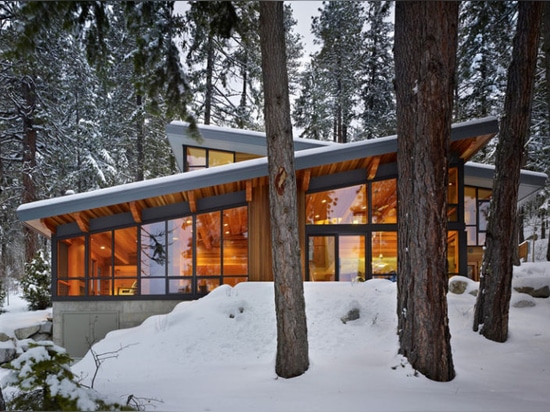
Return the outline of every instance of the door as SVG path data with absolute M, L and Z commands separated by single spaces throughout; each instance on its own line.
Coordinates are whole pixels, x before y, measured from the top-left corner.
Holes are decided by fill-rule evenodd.
M 365 235 L 316 235 L 308 237 L 308 279 L 311 281 L 351 281 L 359 279 L 365 279 Z

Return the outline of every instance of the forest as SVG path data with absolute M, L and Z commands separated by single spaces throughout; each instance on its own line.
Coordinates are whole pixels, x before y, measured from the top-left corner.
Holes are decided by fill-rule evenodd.
M 15 209 L 23 203 L 178 173 L 165 134 L 165 124 L 175 120 L 264 131 L 265 127 L 258 2 L 191 2 L 182 14 L 175 13 L 174 2 L 26 2 L 8 1 L 0 3 L 0 278 L 5 288 L 22 275 L 24 263 L 30 261 L 38 250 L 49 251 L 48 241 L 26 230 L 16 219 Z M 285 27 L 291 111 L 295 137 L 348 142 L 396 134 L 393 2 L 376 2 L 324 2 L 310 25 L 317 51 L 305 51 L 293 17 L 292 2 L 285 2 Z M 488 116 L 502 117 L 508 69 L 512 58 L 512 44 L 518 13 L 516 2 L 461 2 L 459 12 L 458 43 L 452 122 Z M 544 6 L 529 137 L 525 149 L 524 168 L 550 174 L 550 6 Z M 546 237 L 549 189 L 520 211 L 525 228 L 519 231 L 521 237 Z M 481 162 L 494 163 L 497 138 L 475 160 Z

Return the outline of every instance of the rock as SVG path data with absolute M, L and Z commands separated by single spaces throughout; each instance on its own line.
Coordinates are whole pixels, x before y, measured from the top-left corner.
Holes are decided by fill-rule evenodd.
M 39 341 L 52 341 L 52 335 L 47 333 L 37 333 L 31 337 L 31 339 L 38 342 Z
M 536 303 L 533 297 L 528 294 L 524 293 L 513 293 L 511 299 L 510 306 L 514 307 L 515 308 L 523 308 L 536 306 Z
M 49 334 L 51 335 L 53 330 L 53 326 L 52 322 L 48 321 L 46 321 L 40 325 L 40 328 L 39 333 L 44 334 Z
M 3 364 L 12 361 L 16 356 L 16 349 L 14 344 L 10 341 L 9 343 L 5 342 L 3 342 L 0 346 L 0 364 Z
M 477 294 L 478 284 L 471 279 L 467 277 L 463 276 L 452 276 L 449 280 L 449 292 L 455 294 L 462 294 L 467 293 L 476 296 Z
M 12 339 L 11 338 L 11 337 L 6 334 L 2 332 L 0 332 L 0 342 L 6 342 Z
M 353 308 L 355 309 L 351 309 L 347 314 L 347 315 L 341 318 L 341 321 L 345 324 L 349 321 L 353 321 L 359 319 L 360 317 L 360 310 L 357 308 Z
M 550 288 L 546 285 L 537 289 L 531 286 L 516 286 L 515 285 L 514 290 L 520 293 L 527 294 L 535 298 L 546 298 L 550 297 Z
M 547 285 L 544 286 L 538 289 L 535 289 L 534 293 L 532 296 L 536 298 L 549 298 L 550 296 L 550 287 Z
M 449 282 L 449 292 L 450 292 L 454 294 L 463 294 L 466 290 L 468 286 L 467 282 L 464 281 L 459 279 L 453 279 L 453 280 Z
M 39 332 L 41 327 L 39 324 L 35 325 L 34 325 L 27 327 L 16 329 L 14 332 L 16 338 L 20 340 L 27 339 L 31 337 L 35 334 Z
M 536 303 L 528 300 L 517 300 L 513 305 L 513 307 L 517 308 L 521 308 L 530 307 L 536 306 Z

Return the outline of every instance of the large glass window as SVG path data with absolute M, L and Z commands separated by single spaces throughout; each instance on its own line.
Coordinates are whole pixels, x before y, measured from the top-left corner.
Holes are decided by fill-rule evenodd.
M 239 207 L 241 208 L 228 209 L 223 212 L 223 283 L 233 285 L 246 280 L 248 272 L 248 207 Z
M 90 236 L 90 242 L 89 265 L 88 269 L 89 277 L 89 294 L 99 296 L 108 296 L 113 294 L 112 285 L 112 252 L 113 248 L 112 239 L 112 230 L 106 232 L 96 233 Z
M 372 182 L 372 204 L 371 208 L 372 212 L 372 223 L 397 223 L 397 179 L 387 179 L 389 180 L 384 180 Z
M 464 194 L 465 221 L 467 236 L 467 244 L 474 246 L 483 246 L 485 241 L 490 203 L 492 191 L 488 189 L 477 188 L 473 187 L 465 187 Z
M 85 239 L 83 236 L 63 240 L 58 242 L 57 257 L 58 266 L 57 275 L 57 295 L 62 296 L 85 296 Z
M 448 222 L 456 222 L 459 220 L 458 211 L 459 198 L 458 185 L 458 168 L 454 167 L 449 169 L 448 181 L 447 200 L 448 205 L 447 208 L 448 214 L 447 212 Z
M 196 271 L 197 275 L 198 289 L 198 293 L 206 293 L 219 286 L 221 274 L 221 229 L 220 224 L 221 212 L 217 211 L 198 215 L 196 219 L 196 229 L 197 233 L 196 240 L 196 252 L 197 258 L 196 263 L 197 267 Z
M 192 293 L 193 259 L 193 219 L 190 217 L 175 219 L 167 221 L 167 251 L 168 258 L 167 262 L 168 286 L 168 293 Z
M 314 281 L 353 281 L 359 279 L 365 280 L 365 236 L 361 235 L 330 235 L 328 236 L 310 236 L 308 240 L 308 266 L 309 280 Z
M 319 225 L 326 224 L 363 224 L 367 222 L 367 209 L 366 184 L 358 185 L 310 194 L 306 196 L 307 223 Z
M 165 220 L 164 221 L 143 225 L 141 229 L 141 294 L 147 295 L 154 294 L 164 294 L 166 291 L 166 270 L 168 258 L 167 235 L 166 224 Z
M 229 209 L 151 223 L 120 229 L 105 231 L 57 241 L 57 296 L 109 296 L 185 294 L 204 294 L 223 283 L 232 285 L 248 280 L 248 215 L 247 206 Z
M 372 232 L 371 241 L 372 259 L 371 263 L 372 267 L 372 273 L 374 278 L 387 278 L 391 280 L 395 280 L 397 273 L 397 232 L 393 231 L 388 232 L 382 231 L 375 232 Z
M 309 243 L 308 247 L 309 253 L 308 261 L 309 269 L 309 280 L 314 281 L 336 281 L 336 236 L 311 236 L 309 239 Z
M 339 280 L 344 281 L 365 280 L 366 273 L 365 270 L 365 236 L 359 235 L 342 235 L 338 237 L 339 270 Z

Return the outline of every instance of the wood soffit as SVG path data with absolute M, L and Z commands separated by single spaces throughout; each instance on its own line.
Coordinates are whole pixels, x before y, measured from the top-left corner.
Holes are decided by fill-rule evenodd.
M 204 198 L 242 191 L 245 191 L 247 203 L 253 201 L 253 188 L 267 185 L 268 179 L 266 175 L 236 182 L 214 184 L 210 186 L 188 191 L 173 193 L 166 195 L 153 196 L 143 199 L 129 202 L 110 205 L 93 209 L 47 217 L 36 220 L 25 222 L 30 227 L 44 234 L 48 231 L 53 234 L 58 226 L 71 223 L 76 223 L 82 232 L 89 232 L 90 222 L 93 219 L 125 213 L 130 213 L 135 223 L 141 223 L 143 210 L 168 205 L 184 202 L 189 204 L 191 212 L 195 213 L 197 209 L 197 202 Z M 311 178 L 358 169 L 364 169 L 366 178 L 370 180 L 375 178 L 379 167 L 384 164 L 396 163 L 396 152 L 368 157 L 364 157 L 297 170 L 296 174 L 299 188 L 304 191 L 308 190 Z M 464 161 L 468 160 L 496 134 L 491 133 L 450 142 L 450 151 Z

